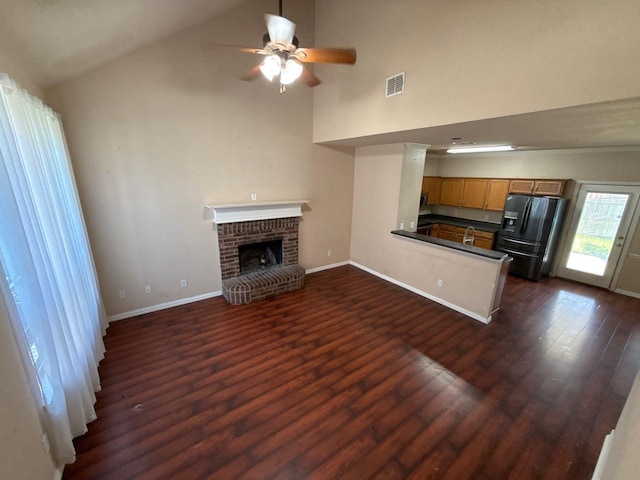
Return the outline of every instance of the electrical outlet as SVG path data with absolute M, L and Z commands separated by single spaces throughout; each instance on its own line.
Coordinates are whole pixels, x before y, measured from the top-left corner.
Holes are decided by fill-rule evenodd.
M 180 284 L 181 288 L 186 288 L 187 286 L 187 281 L 186 279 L 182 279 L 181 281 L 180 279 Z
M 403 230 L 404 228 L 404 223 L 400 223 L 400 230 Z
M 437 285 L 438 287 L 442 287 L 443 285 L 443 281 L 442 279 L 438 279 L 437 281 Z
M 327 256 L 330 257 L 332 252 L 330 251 L 332 250 L 327 250 Z
M 415 221 L 411 221 L 410 224 L 410 228 L 415 228 Z
M 484 215 L 484 220 L 489 220 L 489 215 Z
M 120 291 L 119 294 L 119 298 L 121 299 L 125 299 L 126 297 L 126 295 L 124 291 Z
M 148 285 L 144 287 L 145 289 L 145 293 L 147 293 L 147 294 L 151 293 L 151 287 L 152 286 Z
M 252 201 L 256 201 L 257 200 L 257 196 L 256 193 L 251 193 L 251 199 Z

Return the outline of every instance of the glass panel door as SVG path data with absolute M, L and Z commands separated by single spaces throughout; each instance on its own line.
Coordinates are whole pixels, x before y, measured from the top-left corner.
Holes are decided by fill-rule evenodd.
M 595 185 L 583 185 L 580 190 L 569 233 L 569 240 L 566 245 L 562 263 L 558 272 L 558 276 L 606 288 L 611 284 L 638 199 L 639 187 L 632 187 Z

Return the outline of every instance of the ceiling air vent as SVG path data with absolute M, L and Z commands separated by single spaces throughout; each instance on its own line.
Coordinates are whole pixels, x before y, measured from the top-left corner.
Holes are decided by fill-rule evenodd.
M 404 71 L 386 79 L 386 93 L 385 97 L 390 97 L 404 92 L 405 78 L 405 73 Z

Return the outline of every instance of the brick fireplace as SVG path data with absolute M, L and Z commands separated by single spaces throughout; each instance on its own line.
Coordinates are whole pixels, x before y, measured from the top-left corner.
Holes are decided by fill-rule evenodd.
M 256 204 L 210 207 L 214 211 L 213 220 L 216 225 L 218 236 L 223 295 L 230 304 L 244 304 L 303 288 L 305 271 L 298 263 L 299 238 L 298 234 L 301 211 L 300 207 L 303 202 L 282 202 L 274 204 Z M 251 245 L 275 245 L 282 241 L 282 251 L 277 253 L 279 263 L 265 262 L 263 268 L 255 268 L 247 273 L 241 272 L 240 247 Z M 291 208 L 292 203 L 298 208 Z

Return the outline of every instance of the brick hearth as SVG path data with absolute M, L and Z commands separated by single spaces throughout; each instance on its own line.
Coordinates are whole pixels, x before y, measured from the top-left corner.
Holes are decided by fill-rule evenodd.
M 294 217 L 284 218 L 217 224 L 221 269 L 223 285 L 223 294 L 229 303 L 235 304 L 246 303 L 282 293 L 299 289 L 304 285 L 304 269 L 298 265 L 298 235 L 299 217 Z M 268 241 L 282 238 L 283 258 L 282 265 L 269 268 L 263 271 L 241 274 L 238 247 L 242 245 Z

